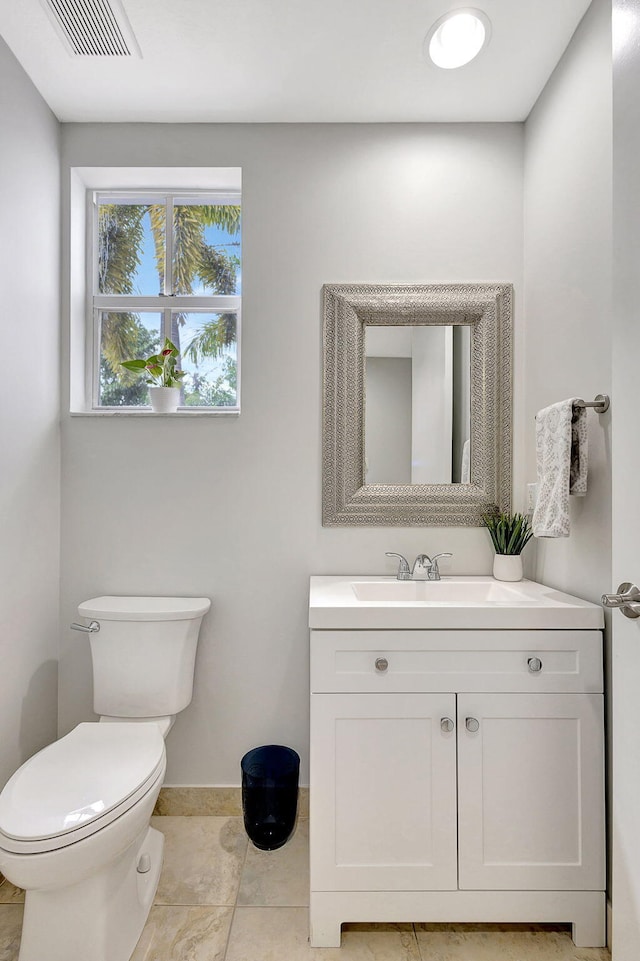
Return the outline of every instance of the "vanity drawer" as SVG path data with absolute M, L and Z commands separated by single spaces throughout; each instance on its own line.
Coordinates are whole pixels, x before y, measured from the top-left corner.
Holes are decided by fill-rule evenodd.
M 349 692 L 360 693 L 492 692 L 601 693 L 603 689 L 602 636 L 600 631 L 547 630 L 481 631 L 335 631 L 311 630 L 311 691 L 315 693 Z

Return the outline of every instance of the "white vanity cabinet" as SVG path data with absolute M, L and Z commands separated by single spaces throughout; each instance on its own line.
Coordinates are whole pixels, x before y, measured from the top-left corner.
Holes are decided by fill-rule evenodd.
M 600 630 L 311 630 L 311 943 L 315 946 L 339 946 L 342 921 L 489 921 L 572 922 L 575 943 L 585 947 L 605 944 L 605 896 L 602 636 Z

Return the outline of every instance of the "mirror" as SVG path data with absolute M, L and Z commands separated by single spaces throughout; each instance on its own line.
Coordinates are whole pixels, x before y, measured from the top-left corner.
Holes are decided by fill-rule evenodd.
M 330 285 L 324 287 L 323 518 L 324 526 L 478 526 L 487 510 L 510 510 L 511 466 L 511 322 L 512 286 L 505 284 L 457 284 L 447 285 Z
M 364 400 L 365 443 L 365 484 L 399 485 L 465 483 L 470 482 L 470 324 L 454 325 L 365 325 L 365 377 Z

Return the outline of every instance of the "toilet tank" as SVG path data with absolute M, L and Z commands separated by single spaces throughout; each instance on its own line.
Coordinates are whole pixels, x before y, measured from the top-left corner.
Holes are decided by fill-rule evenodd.
M 185 708 L 192 700 L 195 657 L 201 621 L 210 607 L 209 598 L 103 596 L 86 601 L 78 606 L 80 617 L 99 622 L 100 630 L 89 634 L 93 665 L 94 691 L 94 709 L 97 714 L 123 718 L 156 717 L 175 714 Z

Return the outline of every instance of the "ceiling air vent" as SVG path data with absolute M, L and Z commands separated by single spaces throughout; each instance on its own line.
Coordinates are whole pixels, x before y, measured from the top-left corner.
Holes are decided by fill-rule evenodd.
M 43 6 L 49 15 L 57 31 L 70 53 L 75 56 L 109 57 L 114 56 L 141 56 L 141 52 L 130 25 L 124 9 L 120 0 L 41 0 Z

